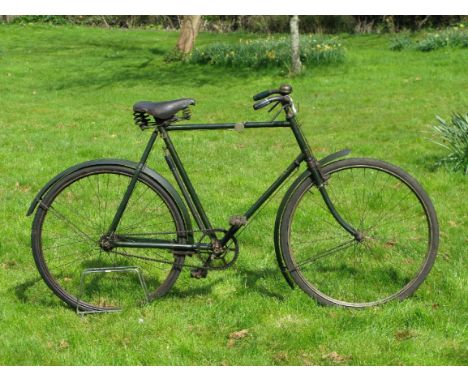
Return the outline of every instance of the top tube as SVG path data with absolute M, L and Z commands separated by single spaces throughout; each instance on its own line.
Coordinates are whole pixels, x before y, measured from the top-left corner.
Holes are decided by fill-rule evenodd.
M 232 129 L 255 128 L 266 128 L 287 127 L 291 127 L 291 123 L 288 121 L 269 121 L 267 122 L 247 122 L 231 123 L 197 124 L 193 124 L 171 125 L 164 127 L 164 130 L 169 131 L 179 131 L 202 130 L 215 130 Z

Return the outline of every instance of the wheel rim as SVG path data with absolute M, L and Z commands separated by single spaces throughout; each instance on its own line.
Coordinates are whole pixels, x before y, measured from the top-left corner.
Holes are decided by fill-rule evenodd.
M 330 172 L 327 190 L 336 208 L 343 218 L 360 232 L 364 238 L 361 242 L 357 241 L 338 224 L 325 206 L 316 187 L 306 187 L 294 207 L 289 228 L 289 246 L 292 262 L 291 273 L 298 278 L 315 294 L 327 302 L 340 305 L 362 307 L 380 304 L 399 296 L 404 296 L 414 283 L 419 282 L 419 277 L 426 264 L 430 250 L 430 220 L 424 204 L 411 185 L 400 176 L 377 166 L 358 166 L 354 165 L 337 169 Z
M 84 269 L 123 266 L 136 266 L 141 270 L 149 292 L 154 296 L 162 294 L 166 286 L 174 282 L 183 263 L 182 256 L 175 256 L 169 252 L 139 248 L 135 249 L 119 248 L 108 251 L 102 249 L 99 243 L 110 224 L 129 183 L 131 174 L 116 170 L 111 172 L 104 170 L 84 173 L 65 182 L 41 203 L 40 235 L 35 246 L 42 262 L 42 272 L 49 286 L 62 298 L 72 305 L 79 301 L 82 309 L 112 309 L 116 306 L 132 304 L 136 301 L 141 301 L 144 296 L 136 273 L 124 273 L 87 275 L 80 284 L 82 273 Z M 150 181 L 140 178 L 130 199 L 121 221 L 115 234 L 136 235 L 142 238 L 155 237 L 156 232 L 164 232 L 164 238 L 170 240 L 180 240 L 177 230 L 181 231 L 176 218 Z M 167 262 L 148 261 L 141 257 Z

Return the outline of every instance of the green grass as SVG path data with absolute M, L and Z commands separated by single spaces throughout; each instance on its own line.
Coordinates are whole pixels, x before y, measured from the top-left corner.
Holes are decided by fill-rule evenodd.
M 432 167 L 446 152 L 430 141 L 435 114 L 447 119 L 453 112 L 466 113 L 467 99 L 466 52 L 462 49 L 443 49 L 424 54 L 409 50 L 396 53 L 388 50 L 390 36 L 355 36 L 342 39 L 347 50 L 346 63 L 335 67 L 310 67 L 304 75 L 293 79 L 285 78 L 276 71 L 257 71 L 164 63 L 164 56 L 176 45 L 177 33 L 131 30 L 112 30 L 72 27 L 0 25 L 0 216 L 2 220 L 0 248 L 0 364 L 67 365 L 312 365 L 316 364 L 383 365 L 459 365 L 467 363 L 467 240 L 468 182 L 465 176 Z M 401 166 L 422 182 L 435 204 L 441 226 L 441 244 L 438 258 L 427 280 L 412 298 L 365 311 L 321 307 L 299 290 L 290 291 L 276 266 L 273 243 L 273 223 L 281 194 L 274 199 L 240 237 L 241 255 L 235 267 L 225 272 L 212 272 L 205 280 L 193 280 L 185 270 L 169 296 L 142 308 L 130 306 L 121 313 L 80 318 L 60 302 L 40 280 L 32 258 L 29 238 L 32 219 L 24 216 L 31 200 L 44 183 L 60 171 L 76 163 L 106 156 L 138 160 L 148 136 L 132 124 L 131 104 L 139 100 L 164 100 L 190 96 L 197 100 L 192 122 L 263 120 L 265 115 L 250 108 L 253 93 L 291 81 L 306 135 L 319 157 L 348 146 L 355 156 L 376 157 Z M 283 130 L 227 132 L 197 132 L 173 135 L 173 139 L 214 225 L 224 227 L 229 216 L 242 213 L 298 153 L 290 132 Z M 198 47 L 223 39 L 231 42 L 254 35 L 200 34 Z M 170 178 L 161 155 L 160 142 L 150 158 L 151 166 Z M 244 337 L 230 341 L 229 334 L 246 329 Z

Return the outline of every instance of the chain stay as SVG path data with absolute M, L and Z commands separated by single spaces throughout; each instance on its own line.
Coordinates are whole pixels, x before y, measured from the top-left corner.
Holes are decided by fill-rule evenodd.
M 209 270 L 220 270 L 229 268 L 237 260 L 239 252 L 239 247 L 236 239 L 232 237 L 232 241 L 231 245 L 234 244 L 234 249 L 231 249 L 229 245 L 222 248 L 220 247 L 216 248 L 217 241 L 213 242 L 214 251 L 205 251 L 201 249 L 197 250 L 198 255 L 204 252 L 210 253 L 207 259 L 198 258 L 203 262 L 203 266 L 184 264 L 181 266 L 187 268 Z M 222 229 L 215 229 L 182 231 L 174 232 L 152 232 L 132 233 L 132 236 L 163 235 L 174 235 L 202 233 L 202 236 L 199 242 L 200 242 L 211 233 L 221 232 L 226 234 L 226 230 Z M 157 259 L 150 257 L 131 254 L 124 251 L 118 251 L 114 249 L 109 252 L 126 257 L 133 258 L 171 265 L 175 265 L 173 261 Z M 224 258 L 228 251 L 234 251 L 233 257 L 229 262 Z M 216 260 L 222 260 L 225 264 L 213 266 L 209 264 Z M 178 253 L 179 256 L 184 256 L 185 254 Z

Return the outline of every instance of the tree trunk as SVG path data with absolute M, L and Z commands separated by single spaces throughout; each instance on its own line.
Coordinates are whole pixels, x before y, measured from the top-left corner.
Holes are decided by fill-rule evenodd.
M 2 16 L 1 16 L 3 21 L 7 22 L 7 23 L 11 22 L 14 18 L 19 17 L 15 15 L 4 15 Z
M 182 21 L 180 34 L 179 39 L 177 43 L 177 49 L 184 54 L 187 54 L 191 52 L 194 46 L 195 40 L 197 36 L 201 23 L 201 16 L 184 16 Z
M 299 16 L 292 16 L 290 20 L 291 42 L 292 62 L 292 66 L 291 68 L 292 74 L 299 74 L 302 69 L 302 65 L 300 59 L 300 49 L 299 26 Z
M 396 33 L 396 29 L 394 16 L 384 16 L 383 18 L 384 24 L 385 22 L 390 33 Z

